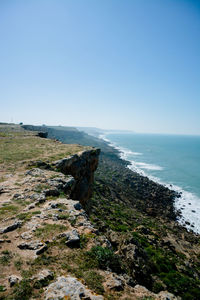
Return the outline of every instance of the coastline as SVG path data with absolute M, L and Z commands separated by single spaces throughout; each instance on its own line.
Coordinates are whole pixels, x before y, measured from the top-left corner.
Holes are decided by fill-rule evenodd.
M 80 144 L 90 146 L 97 148 L 101 148 L 98 167 L 94 175 L 93 191 L 92 196 L 86 204 L 84 208 L 90 222 L 98 233 L 98 237 L 88 234 L 82 236 L 83 243 L 81 245 L 81 249 L 75 249 L 76 257 L 80 252 L 83 254 L 87 253 L 88 247 L 96 240 L 97 246 L 96 250 L 101 251 L 100 254 L 113 254 L 107 259 L 113 258 L 111 268 L 106 270 L 112 271 L 120 275 L 120 278 L 126 279 L 129 287 L 133 287 L 137 285 L 143 286 L 156 294 L 162 291 L 168 291 L 184 299 L 200 299 L 199 289 L 200 285 L 199 279 L 199 236 L 178 223 L 174 207 L 174 199 L 178 194 L 170 190 L 166 187 L 151 180 L 147 176 L 142 176 L 130 169 L 130 162 L 121 158 L 119 149 L 109 146 L 108 143 L 98 138 L 76 130 L 63 130 L 57 127 L 48 129 L 49 136 L 55 140 L 68 144 Z M 87 269 L 78 276 L 83 279 L 88 273 Z M 77 219 L 73 226 L 81 226 L 84 224 Z M 121 299 L 118 293 L 116 298 L 112 293 L 113 299 Z M 83 256 L 78 262 L 82 265 Z M 90 265 L 88 270 L 94 272 Z M 116 254 L 118 259 L 114 260 Z M 120 261 L 120 265 L 115 263 Z
M 99 134 L 98 138 L 103 140 L 105 142 L 111 147 L 118 151 L 119 158 L 126 162 L 127 168 L 141 176 L 146 177 L 150 180 L 157 184 L 161 185 L 166 188 L 173 192 L 177 193 L 178 196 L 174 198 L 174 203 L 173 203 L 177 219 L 176 221 L 183 227 L 192 232 L 196 234 L 200 234 L 200 219 L 195 211 L 198 211 L 198 206 L 196 202 L 196 196 L 190 192 L 185 191 L 180 187 L 169 183 L 163 182 L 157 177 L 150 175 L 146 174 L 143 170 L 139 169 L 134 163 L 134 161 L 128 158 L 128 154 L 141 155 L 141 153 L 135 152 L 131 150 L 120 147 L 106 137 L 106 134 Z M 154 167 L 156 170 L 156 166 L 151 166 Z M 199 205 L 199 211 L 200 209 L 200 203 Z M 193 214 L 196 213 L 196 216 Z

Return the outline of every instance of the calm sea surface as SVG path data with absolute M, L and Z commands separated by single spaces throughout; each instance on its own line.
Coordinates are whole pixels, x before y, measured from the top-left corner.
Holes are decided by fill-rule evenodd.
M 188 220 L 192 226 L 188 225 L 188 228 L 200 233 L 200 136 L 163 135 L 151 134 L 115 134 L 106 134 L 101 137 L 110 142 L 110 144 L 120 150 L 122 158 L 130 161 L 131 165 L 129 166 L 131 169 L 149 177 L 155 181 L 165 185 L 182 193 L 182 197 L 176 200 L 175 208 L 181 209 L 183 217 L 179 221 L 183 223 Z

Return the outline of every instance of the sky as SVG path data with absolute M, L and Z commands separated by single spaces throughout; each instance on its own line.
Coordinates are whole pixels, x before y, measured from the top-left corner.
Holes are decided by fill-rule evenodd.
M 124 129 L 148 133 L 200 134 L 200 1 L 185 0 L 30 0 L 0 0 L 0 121 L 29 124 L 63 125 L 68 126 L 88 126 L 106 129 Z

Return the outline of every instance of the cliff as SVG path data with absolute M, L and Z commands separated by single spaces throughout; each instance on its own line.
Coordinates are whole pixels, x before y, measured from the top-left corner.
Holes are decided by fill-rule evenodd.
M 86 204 L 87 200 L 91 197 L 92 193 L 92 188 L 94 180 L 94 173 L 97 168 L 98 164 L 98 160 L 100 152 L 100 149 L 91 149 L 93 150 L 88 150 L 60 160 L 53 164 L 56 168 L 64 174 L 69 175 L 69 174 L 73 176 L 76 182 L 75 187 L 71 195 L 71 199 L 77 199 L 84 205 Z
M 26 131 L 17 126 L 4 126 L 0 127 L 0 162 L 1 174 L 0 203 L 0 265 L 1 269 L 0 284 L 0 299 L 88 299 L 94 300 L 157 299 L 199 299 L 199 258 L 198 236 L 188 232 L 176 223 L 176 215 L 173 209 L 174 193 L 126 169 L 127 163 L 119 159 L 115 150 L 95 138 L 94 140 L 87 136 L 85 143 L 101 147 L 102 151 L 84 145 L 72 144 L 63 144 L 59 141 L 45 138 L 46 134 L 38 135 L 38 131 Z M 74 136 L 81 136 L 83 142 L 85 136 L 75 130 L 61 128 L 64 139 L 71 142 Z M 58 129 L 54 128 L 54 136 Z M 37 128 L 41 133 L 43 128 Z

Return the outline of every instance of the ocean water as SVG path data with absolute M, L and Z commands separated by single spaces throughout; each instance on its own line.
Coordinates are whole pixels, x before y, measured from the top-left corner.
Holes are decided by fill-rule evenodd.
M 197 233 L 200 233 L 200 136 L 167 135 L 151 134 L 134 134 L 130 133 L 116 134 L 111 133 L 99 136 L 108 142 L 113 146 L 117 148 L 120 152 L 121 158 L 128 160 L 131 163 L 129 167 L 130 169 L 150 178 L 151 179 L 181 193 L 181 198 L 177 198 L 175 202 L 175 208 L 181 210 L 182 216 L 179 220 L 180 223 L 185 225 L 189 230 L 192 230 Z M 191 224 L 185 224 L 185 222 L 189 222 Z

